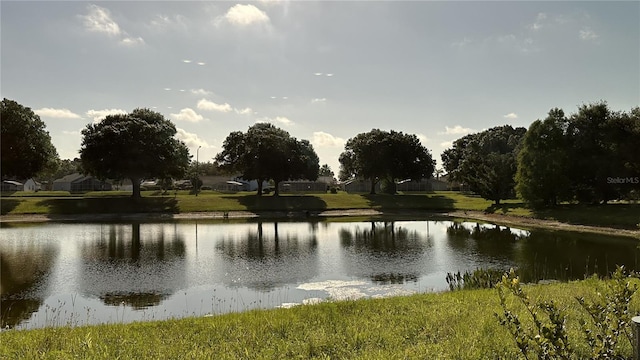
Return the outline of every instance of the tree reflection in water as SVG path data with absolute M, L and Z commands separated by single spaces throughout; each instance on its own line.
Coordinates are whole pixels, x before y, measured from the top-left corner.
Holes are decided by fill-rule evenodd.
M 281 233 L 279 222 L 265 223 L 259 221 L 256 225 L 256 231 L 248 231 L 244 238 L 228 237 L 218 242 L 215 249 L 222 254 L 224 279 L 225 285 L 232 287 L 245 287 L 262 291 L 268 291 L 288 283 L 304 282 L 316 275 L 318 271 L 317 237 L 313 231 L 305 238 L 301 238 L 298 231 Z
M 1 328 L 11 328 L 30 318 L 32 313 L 36 312 L 43 303 L 43 295 L 37 290 L 50 272 L 58 253 L 57 247 L 49 246 L 37 246 L 30 244 L 26 246 L 20 246 L 9 249 L 4 247 L 0 248 L 0 296 Z
M 98 239 L 92 239 L 81 245 L 83 274 L 80 286 L 82 294 L 100 298 L 106 305 L 128 305 L 135 309 L 140 309 L 157 305 L 165 298 L 180 290 L 186 283 L 185 242 L 181 234 L 171 230 L 171 226 L 152 225 L 145 231 L 141 231 L 141 223 L 133 223 L 129 225 L 119 224 L 105 225 L 107 228 Z
M 349 275 L 353 276 L 370 278 L 373 282 L 381 284 L 400 284 L 411 281 L 416 282 L 424 267 L 429 265 L 425 256 L 429 256 L 429 252 L 424 250 L 429 246 L 428 236 L 423 238 L 419 232 L 407 230 L 393 222 L 375 222 L 371 221 L 370 228 L 362 228 L 358 226 L 351 228 L 343 227 L 339 232 L 340 243 L 346 251 L 345 267 Z
M 637 270 L 640 251 L 634 243 L 625 238 L 608 237 L 604 240 L 602 235 L 582 233 L 559 232 L 540 230 L 529 232 L 515 232 L 508 227 L 493 225 L 485 225 L 454 222 L 447 229 L 448 244 L 458 252 L 470 254 L 469 258 L 483 257 L 489 264 L 484 266 L 505 270 L 509 270 L 503 264 L 510 263 L 516 268 L 521 279 L 526 282 L 535 282 L 546 279 L 563 280 L 561 281 L 582 279 L 591 275 L 608 276 L 619 265 L 624 264 L 628 268 Z M 603 247 L 607 243 L 614 245 L 603 251 Z

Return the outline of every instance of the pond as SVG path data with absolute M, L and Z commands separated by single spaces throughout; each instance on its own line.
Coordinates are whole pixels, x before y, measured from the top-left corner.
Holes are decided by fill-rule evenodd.
M 584 234 L 518 230 L 501 226 L 443 220 L 379 221 L 346 221 L 338 222 L 243 222 L 81 223 L 50 223 L 27 225 L 3 225 L 0 243 L 2 329 L 28 329 L 42 327 L 158 320 L 194 316 L 204 316 L 262 308 L 286 307 L 332 299 L 338 300 L 398 295 L 447 290 L 446 273 L 471 271 L 480 267 L 501 269 L 518 268 L 525 282 L 543 279 L 579 279 L 595 272 L 605 275 L 624 263 L 629 269 L 638 269 L 638 243 L 631 239 Z

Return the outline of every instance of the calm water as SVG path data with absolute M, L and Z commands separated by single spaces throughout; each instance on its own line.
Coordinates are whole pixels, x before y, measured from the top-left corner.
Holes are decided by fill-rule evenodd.
M 638 255 L 637 243 L 633 240 L 571 233 L 530 232 L 469 222 L 457 223 L 446 221 L 397 221 L 393 222 L 340 222 L 184 223 L 72 224 L 50 223 L 27 226 L 2 226 L 0 244 L 2 328 L 34 328 L 52 326 L 116 323 L 206 315 L 317 302 L 326 299 L 352 299 L 447 290 L 446 273 L 484 268 L 520 268 L 526 281 L 583 278 L 585 274 L 611 272 L 618 263 L 636 270 Z

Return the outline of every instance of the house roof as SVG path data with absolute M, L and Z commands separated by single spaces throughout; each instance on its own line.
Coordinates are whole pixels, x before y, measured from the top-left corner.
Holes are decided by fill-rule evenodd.
M 4 180 L 6 181 L 2 181 L 4 182 L 2 183 L 9 184 L 17 186 L 23 186 L 23 184 L 17 181 L 8 180 Z
M 68 183 L 74 182 L 85 177 L 84 175 L 78 173 L 74 173 L 74 174 L 67 175 L 61 178 L 54 180 L 54 183 L 63 183 L 70 182 Z

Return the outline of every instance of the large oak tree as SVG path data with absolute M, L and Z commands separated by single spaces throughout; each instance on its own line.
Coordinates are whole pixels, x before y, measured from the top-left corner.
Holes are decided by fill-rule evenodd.
M 54 168 L 57 164 L 58 156 L 56 149 L 52 144 L 50 136 L 46 129 L 45 123 L 31 109 L 20 104 L 15 101 L 4 98 L 0 106 L 1 156 L 1 175 L 2 179 L 10 178 L 23 179 L 29 178 L 48 167 Z
M 435 163 L 428 149 L 422 146 L 416 135 L 393 131 L 386 131 L 374 129 L 369 132 L 359 134 L 347 141 L 344 152 L 340 155 L 339 160 L 341 165 L 340 176 L 343 181 L 352 178 L 368 179 L 371 184 L 370 194 L 375 194 L 375 186 L 380 180 L 384 181 L 387 193 L 395 193 L 397 180 L 403 180 L 407 179 L 418 180 L 431 177 L 434 171 Z
M 517 156 L 522 138 L 526 132 L 525 128 L 514 128 L 509 125 L 505 125 L 492 128 L 479 133 L 468 135 L 455 141 L 452 148 L 445 150 L 442 156 L 443 166 L 450 176 L 451 180 L 458 181 L 469 186 L 470 190 L 477 193 L 485 199 L 493 200 L 498 205 L 502 199 L 506 199 L 515 195 L 515 177 L 517 166 Z
M 129 178 L 133 185 L 133 198 L 140 197 L 140 181 L 146 178 L 157 178 L 180 177 L 184 175 L 189 164 L 190 160 L 189 150 L 183 142 L 175 138 L 176 129 L 173 123 L 165 118 L 159 113 L 144 108 L 135 110 L 129 114 L 108 115 L 103 121 L 96 124 L 89 124 L 82 132 L 83 136 L 80 153 L 84 171 L 100 178 L 119 179 Z
M 273 180 L 275 184 L 275 196 L 279 196 L 279 189 L 278 184 L 282 181 L 290 179 L 301 179 L 316 180 L 319 172 L 319 159 L 312 145 L 306 140 L 298 140 L 285 131 L 268 123 L 259 123 L 250 127 L 246 133 L 236 131 L 229 134 L 223 144 L 223 151 L 216 155 L 216 163 L 224 170 L 228 172 L 237 173 L 245 180 L 258 180 L 258 196 L 262 194 L 262 182 L 269 180 Z

